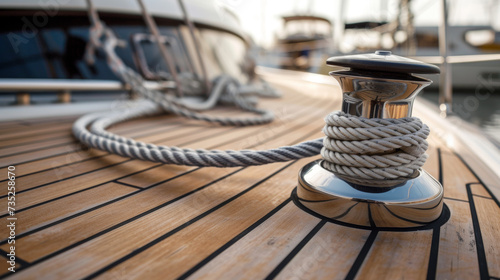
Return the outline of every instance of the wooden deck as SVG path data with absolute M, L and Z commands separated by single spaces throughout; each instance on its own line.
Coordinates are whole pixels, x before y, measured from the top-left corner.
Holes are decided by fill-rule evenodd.
M 433 133 L 430 138 L 429 159 L 424 168 L 445 186 L 445 203 L 452 214 L 446 224 L 417 231 L 382 231 L 345 227 L 308 214 L 293 203 L 291 194 L 297 184 L 297 175 L 300 167 L 317 158 L 245 168 L 201 168 L 165 165 L 128 159 L 96 150 L 89 150 L 77 143 L 71 134 L 70 128 L 76 117 L 0 122 L 0 182 L 0 215 L 7 223 L 7 166 L 15 166 L 16 181 L 16 250 L 17 272 L 7 272 L 6 254 L 11 250 L 7 240 L 10 231 L 5 225 L 0 227 L 1 275 L 16 279 L 75 279 L 86 278 L 109 279 L 163 279 L 178 278 L 201 279 L 434 279 L 500 279 L 500 205 L 489 190 L 498 186 L 484 185 L 482 178 L 478 178 L 461 156 L 451 150 Z M 263 100 L 260 106 L 273 109 L 279 117 L 271 125 L 239 128 L 210 125 L 173 116 L 162 116 L 130 121 L 113 127 L 112 131 L 146 142 L 183 147 L 219 149 L 259 149 L 291 144 L 322 136 L 323 117 L 331 111 L 340 109 L 341 96 L 333 86 L 288 80 L 275 85 L 284 93 L 284 98 Z M 230 109 L 220 109 L 213 112 L 219 114 L 235 114 Z M 432 116 L 421 116 L 429 125 L 433 129 Z

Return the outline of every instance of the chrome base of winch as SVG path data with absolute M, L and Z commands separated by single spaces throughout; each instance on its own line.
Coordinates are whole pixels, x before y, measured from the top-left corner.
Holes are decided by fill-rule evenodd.
M 379 187 L 363 186 L 345 181 L 332 172 L 324 168 L 321 164 L 322 160 L 318 160 L 305 165 L 299 173 L 299 184 L 297 188 L 297 196 L 298 202 L 308 209 L 326 218 L 352 225 L 375 228 L 410 228 L 422 226 L 431 223 L 440 217 L 443 209 L 443 188 L 441 184 L 423 169 L 416 171 L 413 177 L 401 184 L 390 187 Z

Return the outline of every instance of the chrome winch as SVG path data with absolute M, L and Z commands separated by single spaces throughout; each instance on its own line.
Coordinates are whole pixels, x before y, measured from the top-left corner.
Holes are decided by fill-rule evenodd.
M 346 176 L 325 168 L 324 160 L 318 160 L 305 165 L 299 173 L 299 184 L 297 188 L 296 201 L 309 210 L 323 217 L 343 223 L 359 226 L 377 228 L 407 228 L 418 227 L 434 221 L 440 217 L 443 209 L 443 186 L 428 173 L 421 168 L 399 181 L 389 180 L 377 180 L 376 184 L 365 180 L 361 183 L 352 176 Z M 440 71 L 438 67 L 395 55 L 388 51 L 378 51 L 373 54 L 363 54 L 328 58 L 327 65 L 350 68 L 346 70 L 334 71 L 328 73 L 339 82 L 343 95 L 342 112 L 348 115 L 371 119 L 397 119 L 411 117 L 413 103 L 418 93 L 425 87 L 431 84 L 430 80 L 413 75 L 414 74 L 438 74 Z

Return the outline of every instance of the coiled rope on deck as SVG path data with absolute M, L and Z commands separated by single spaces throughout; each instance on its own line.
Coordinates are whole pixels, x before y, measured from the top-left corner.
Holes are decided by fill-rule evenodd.
M 258 151 L 252 150 L 235 151 L 231 150 L 222 151 L 218 150 L 188 149 L 150 144 L 137 141 L 108 132 L 106 128 L 114 124 L 135 118 L 169 112 L 189 118 L 226 125 L 244 126 L 270 123 L 273 119 L 273 114 L 269 111 L 256 108 L 244 94 L 243 86 L 234 79 L 226 76 L 218 77 L 208 100 L 199 104 L 191 104 L 183 100 L 146 88 L 142 77 L 124 64 L 114 51 L 118 41 L 112 30 L 101 23 L 95 26 L 95 32 L 106 37 L 103 44 L 94 41 L 95 47 L 100 47 L 106 52 L 109 67 L 140 96 L 147 99 L 134 103 L 133 108 L 126 108 L 119 112 L 96 113 L 83 116 L 74 123 L 73 130 L 75 137 L 88 146 L 131 158 L 178 165 L 228 167 L 258 165 L 294 160 L 322 154 L 324 167 L 351 182 L 372 186 L 406 181 L 425 162 L 427 145 L 426 139 L 429 133 L 429 128 L 417 118 L 387 119 L 369 119 L 352 116 L 339 112 L 332 113 L 325 119 L 326 123 L 324 130 L 326 137 L 300 143 L 296 145 Z M 198 109 L 206 109 L 216 104 L 219 99 L 227 99 L 243 110 L 255 113 L 257 117 L 240 119 L 207 116 L 194 110 Z M 269 93 L 269 89 L 249 89 L 259 93 Z
M 403 182 L 412 176 L 425 162 L 427 158 L 425 152 L 428 147 L 427 138 L 430 131 L 427 125 L 423 124 L 421 120 L 415 117 L 409 117 L 397 119 L 370 119 L 348 115 L 342 112 L 335 112 L 328 115 L 325 119 L 326 124 L 323 130 L 326 136 L 323 143 L 321 154 L 324 160 L 323 167 L 354 183 L 365 185 L 391 185 Z
M 73 127 L 73 134 L 82 142 L 89 146 L 127 157 L 169 164 L 200 166 L 228 167 L 258 165 L 294 160 L 321 154 L 324 160 L 323 164 L 325 168 L 354 183 L 366 185 L 384 185 L 388 183 L 403 182 L 424 164 L 427 157 L 425 152 L 428 146 L 426 139 L 430 129 L 417 118 L 385 119 L 369 119 L 351 116 L 341 112 L 334 112 L 327 116 L 324 131 L 326 137 L 304 142 L 295 145 L 266 150 L 244 150 L 240 151 L 224 150 L 185 149 L 176 147 L 162 146 L 137 141 L 108 132 L 106 128 L 116 123 L 139 117 L 158 114 L 164 109 L 157 104 L 145 100 L 137 103 L 134 107 L 119 113 L 97 113 L 87 115 L 77 120 Z
M 134 118 L 153 114 L 161 112 L 161 108 L 156 104 L 144 101 L 136 107 L 124 112 L 114 114 L 104 113 L 89 114 L 77 120 L 73 127 L 73 134 L 82 142 L 89 146 L 127 157 L 138 159 L 171 164 L 194 166 L 232 167 L 239 166 L 261 165 L 276 162 L 283 162 L 313 156 L 319 154 L 322 146 L 322 138 L 302 143 L 292 146 L 287 146 L 274 149 L 264 150 L 259 151 L 247 150 L 235 151 L 231 150 L 219 151 L 221 150 L 185 149 L 176 147 L 162 146 L 136 141 L 132 139 L 120 136 L 106 131 L 106 127 L 119 122 Z M 86 129 L 90 124 L 90 130 Z

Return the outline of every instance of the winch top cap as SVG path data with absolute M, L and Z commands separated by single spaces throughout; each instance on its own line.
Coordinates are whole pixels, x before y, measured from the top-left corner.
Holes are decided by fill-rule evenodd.
M 343 56 L 331 57 L 327 59 L 327 65 L 336 66 L 348 67 L 352 69 L 366 70 L 380 72 L 389 72 L 409 74 L 440 74 L 440 68 L 436 66 L 400 56 L 394 55 L 389 51 L 378 50 L 374 53 L 366 54 L 360 54 Z

